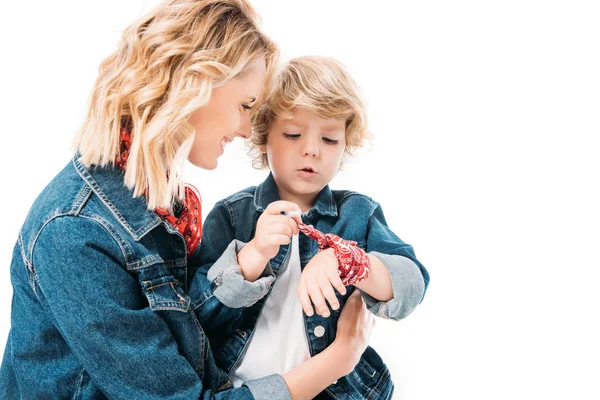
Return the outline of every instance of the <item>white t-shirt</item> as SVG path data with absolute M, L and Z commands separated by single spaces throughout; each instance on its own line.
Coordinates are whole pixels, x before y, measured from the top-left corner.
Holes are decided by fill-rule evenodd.
M 240 387 L 244 381 L 261 378 L 273 374 L 282 374 L 289 371 L 310 358 L 310 355 L 304 322 L 303 311 L 297 296 L 297 289 L 301 273 L 300 259 L 298 245 L 298 235 L 293 235 L 291 246 L 291 252 L 287 266 L 284 264 L 259 317 L 253 334 L 239 365 L 232 372 L 230 377 L 234 387 Z

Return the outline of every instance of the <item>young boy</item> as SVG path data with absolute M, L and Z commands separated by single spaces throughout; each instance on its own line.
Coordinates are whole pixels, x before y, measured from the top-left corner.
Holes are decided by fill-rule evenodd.
M 348 296 L 358 287 L 369 310 L 377 316 L 399 320 L 409 315 L 422 300 L 429 281 L 428 273 L 416 258 L 411 246 L 403 242 L 388 228 L 380 205 L 369 197 L 355 192 L 330 190 L 328 185 L 340 168 L 344 155 L 359 147 L 368 135 L 365 106 L 356 83 L 336 61 L 327 58 L 303 57 L 292 60 L 285 65 L 268 100 L 253 114 L 253 142 L 257 164 L 272 170 L 267 179 L 257 187 L 247 188 L 217 203 L 206 219 L 198 262 L 201 266 L 189 290 L 201 324 L 210 339 L 217 364 L 229 375 L 234 386 L 240 386 L 244 381 L 274 374 L 282 374 L 328 347 L 336 337 L 337 320 Z M 369 346 L 352 373 L 334 382 L 321 394 L 319 398 L 354 399 L 390 399 L 393 391 L 389 370 L 375 351 Z M 340 278 L 338 259 L 332 248 L 319 251 L 319 243 L 302 233 L 297 236 L 299 219 L 305 224 L 356 243 L 366 254 L 363 267 L 368 269 L 368 278 L 346 287 Z M 282 214 L 298 209 L 299 218 Z

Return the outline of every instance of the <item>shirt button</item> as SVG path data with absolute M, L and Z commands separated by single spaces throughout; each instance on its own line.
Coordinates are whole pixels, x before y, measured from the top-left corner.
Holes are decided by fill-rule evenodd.
M 320 325 L 316 327 L 315 327 L 314 331 L 314 335 L 317 337 L 322 337 L 324 335 L 325 331 L 324 327 Z

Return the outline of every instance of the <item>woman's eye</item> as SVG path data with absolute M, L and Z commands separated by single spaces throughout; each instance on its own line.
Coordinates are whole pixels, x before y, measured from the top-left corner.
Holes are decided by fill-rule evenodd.
M 241 107 L 246 111 L 248 111 L 252 109 L 252 107 L 246 104 L 242 104 Z
M 283 134 L 286 139 L 296 139 L 300 137 L 300 134 L 291 134 L 285 133 Z
M 326 137 L 324 137 L 322 138 L 325 143 L 330 144 L 337 144 L 338 142 L 338 140 L 331 139 Z

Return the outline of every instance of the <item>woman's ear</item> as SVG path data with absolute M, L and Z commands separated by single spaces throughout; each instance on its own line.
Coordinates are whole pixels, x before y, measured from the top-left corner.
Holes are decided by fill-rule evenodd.
M 266 154 L 267 152 L 267 145 L 265 144 L 259 146 L 259 149 L 262 154 Z

